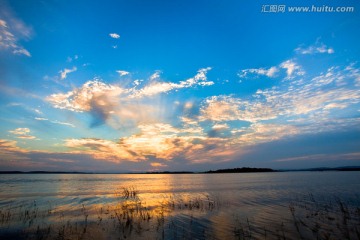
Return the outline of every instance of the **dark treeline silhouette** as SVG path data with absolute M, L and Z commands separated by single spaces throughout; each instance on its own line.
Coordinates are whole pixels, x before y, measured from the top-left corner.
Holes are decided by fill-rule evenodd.
M 254 168 L 244 167 L 242 168 L 225 169 L 221 169 L 213 171 L 211 170 L 204 173 L 246 173 L 263 172 L 275 172 L 275 170 L 268 168 Z

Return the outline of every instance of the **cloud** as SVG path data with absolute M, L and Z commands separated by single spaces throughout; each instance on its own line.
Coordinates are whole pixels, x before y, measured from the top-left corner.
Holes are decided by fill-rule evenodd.
M 16 129 L 8 131 L 13 134 L 18 138 L 23 139 L 35 139 L 37 138 L 31 135 L 30 134 L 30 129 L 28 128 L 18 128 Z
M 54 171 L 75 171 L 92 171 L 95 169 L 103 169 L 104 167 L 110 165 L 103 162 L 96 161 L 90 154 L 82 153 L 57 152 L 53 150 L 51 151 L 45 151 L 25 149 L 17 146 L 17 142 L 4 139 L 0 139 L 0 168 L 3 170 L 7 170 L 11 171 L 18 170 L 32 171 L 40 169 Z M 113 164 L 109 169 L 114 169 Z
M 55 108 L 64 109 L 77 112 L 90 111 L 92 106 L 91 107 L 91 102 L 100 95 L 101 96 L 105 94 L 110 94 L 108 96 L 121 94 L 124 90 L 118 87 L 106 84 L 97 80 L 92 81 L 88 81 L 80 88 L 76 88 L 72 91 L 66 93 L 52 94 L 45 99 L 52 104 Z
M 67 78 L 67 74 L 77 71 L 77 69 L 75 66 L 71 69 L 64 68 L 66 69 L 59 71 L 60 75 L 60 79 L 62 80 Z
M 120 38 L 120 35 L 116 33 L 111 33 L 108 35 L 112 38 L 116 39 Z
M 131 73 L 123 70 L 118 70 L 116 71 L 120 76 L 124 76 L 129 74 Z
M 296 126 L 285 124 L 275 124 L 269 123 L 271 124 L 261 123 L 254 123 L 247 129 L 246 133 L 242 134 L 236 141 L 240 144 L 244 146 L 257 144 L 281 139 L 285 137 L 290 137 L 299 134 L 300 130 Z
M 9 51 L 16 55 L 24 55 L 28 57 L 32 57 L 31 56 L 30 52 L 22 46 L 19 42 L 21 40 L 28 40 L 32 37 L 33 33 L 32 28 L 28 26 L 21 20 L 15 17 L 15 15 L 12 11 L 7 5 L 3 3 L 0 7 L 0 50 Z
M 156 70 L 155 73 L 150 76 L 149 80 L 151 81 L 156 80 L 160 78 L 160 75 L 161 71 L 160 70 Z
M 74 128 L 75 126 L 75 125 L 70 123 L 58 121 L 56 120 L 54 121 L 50 121 L 53 123 L 62 125 L 69 126 Z
M 76 60 L 80 57 L 77 55 L 72 56 L 74 57 L 67 57 L 67 62 L 71 63 L 72 62 L 75 60 Z
M 200 110 L 201 114 L 199 118 L 200 121 L 210 120 L 215 121 L 235 121 L 235 120 L 251 122 L 256 122 L 262 120 L 267 120 L 276 118 L 277 116 L 272 107 L 263 102 L 257 100 L 251 101 L 245 100 L 231 96 L 220 95 L 207 98 L 204 102 Z
M 211 69 L 209 66 L 208 68 L 204 68 L 197 71 L 199 72 L 192 78 L 186 79 L 188 80 L 181 81 L 178 83 L 167 82 L 163 82 L 155 81 L 159 76 L 158 73 L 153 74 L 150 78 L 151 81 L 150 84 L 141 89 L 135 91 L 131 96 L 132 97 L 136 98 L 140 98 L 152 96 L 162 93 L 165 93 L 171 91 L 175 89 L 189 88 L 197 85 L 202 86 L 209 86 L 214 84 L 214 82 L 212 81 L 208 81 L 206 75 L 206 73 Z
M 153 162 L 149 164 L 153 167 L 167 167 L 168 165 L 161 163 L 157 162 Z
M 270 69 L 261 68 L 255 69 L 257 68 L 247 69 L 242 70 L 240 71 L 242 72 L 237 75 L 241 78 L 247 78 L 249 74 L 250 75 L 262 75 L 266 76 L 270 78 L 275 77 L 276 73 L 280 71 L 279 70 L 278 67 L 274 66 L 272 67 L 268 68 Z
M 96 138 L 66 139 L 63 146 L 67 147 L 69 150 L 60 152 L 36 151 L 20 148 L 16 146 L 16 141 L 0 140 L 0 156 L 4 161 L 23 160 L 15 164 L 17 166 L 35 168 L 41 166 L 51 167 L 56 163 L 76 164 L 76 159 L 81 159 L 82 167 L 86 166 L 93 159 L 104 164 L 107 162 L 112 163 L 138 162 L 151 161 L 150 165 L 157 167 L 164 167 L 169 164 L 158 165 L 159 160 L 168 162 L 173 161 L 184 160 L 190 163 L 218 162 L 220 156 L 222 161 L 228 161 L 234 152 L 226 145 L 226 141 L 222 139 L 214 137 L 210 138 L 197 133 L 193 133 L 190 129 L 177 128 L 167 123 L 149 124 L 139 125 L 139 132 L 133 134 L 129 136 L 122 137 L 116 141 Z M 26 134 L 30 131 L 23 129 L 17 129 L 16 132 Z
M 294 59 L 290 59 L 281 63 L 277 66 L 273 66 L 269 68 L 256 68 L 244 69 L 239 72 L 238 75 L 241 78 L 256 78 L 260 76 L 266 76 L 270 78 L 273 78 L 277 76 L 277 72 L 278 74 L 282 68 L 286 70 L 287 79 L 291 79 L 294 75 L 299 76 L 304 75 L 305 73 L 302 69 L 302 67 L 296 63 Z
M 316 154 L 300 156 L 287 158 L 283 158 L 275 160 L 273 161 L 276 162 L 283 162 L 302 161 L 322 161 L 326 159 L 327 161 L 346 160 L 360 160 L 360 152 L 350 152 L 352 153 L 347 153 L 333 154 L 335 153 L 329 154 Z
M 93 139 L 89 138 L 87 139 L 67 139 L 65 142 L 65 146 L 74 149 L 78 149 L 73 153 L 84 153 L 92 155 L 96 159 L 104 160 L 113 162 L 130 161 L 139 161 L 136 159 L 134 159 L 133 155 L 120 147 L 119 144 L 115 143 L 111 141 L 100 139 Z
M 217 162 L 219 157 L 223 157 L 223 161 L 229 160 L 233 151 L 226 145 L 226 141 L 220 138 L 214 137 L 209 137 L 194 133 L 191 130 L 176 128 L 169 124 L 159 123 L 154 124 L 146 124 L 138 126 L 140 132 L 127 137 L 120 138 L 117 142 L 101 139 L 88 138 L 86 139 L 67 139 L 64 144 L 69 148 L 71 153 L 85 154 L 89 154 L 99 161 L 109 161 L 119 163 L 126 161 L 138 162 L 141 161 L 148 161 L 151 159 L 159 159 L 167 161 L 171 161 L 180 158 L 187 160 L 189 163 L 212 162 Z
M 17 48 L 19 49 L 14 49 L 13 52 L 14 54 L 19 55 L 24 55 L 30 57 L 31 57 L 31 55 L 29 51 L 23 48 Z
M 92 126 L 97 126 L 107 122 L 113 125 L 129 125 L 139 122 L 150 122 L 155 120 L 157 116 L 161 114 L 162 109 L 158 107 L 156 109 L 153 105 L 154 97 L 162 93 L 166 93 L 176 89 L 189 88 L 195 86 L 206 86 L 214 83 L 207 80 L 206 73 L 210 68 L 205 69 L 200 69 L 194 77 L 177 83 L 169 82 L 161 82 L 153 80 L 142 88 L 124 88 L 118 85 L 111 84 L 107 84 L 97 79 L 87 82 L 82 86 L 66 93 L 62 93 L 52 94 L 45 99 L 56 108 L 64 109 L 76 112 L 89 112 L 93 116 L 93 120 Z M 152 99 L 147 98 L 152 97 Z
M 308 54 L 310 55 L 319 53 L 323 53 L 332 54 L 335 52 L 333 48 L 329 47 L 328 48 L 325 44 L 317 42 L 315 45 L 311 45 L 311 46 L 305 48 L 301 47 L 296 48 L 295 51 L 296 53 L 301 54 Z
M 11 141 L 3 139 L 0 139 L 0 157 L 2 160 L 1 162 L 17 161 L 22 160 L 28 160 L 28 158 L 23 154 L 27 153 L 27 150 L 19 148 L 16 141 Z
M 280 66 L 281 68 L 286 69 L 287 78 L 290 78 L 294 76 L 292 75 L 296 75 L 300 76 L 305 74 L 305 73 L 302 69 L 300 65 L 299 65 L 293 60 L 288 60 L 280 64 Z
M 75 127 L 75 125 L 71 123 L 63 122 L 57 120 L 53 121 L 50 120 L 46 118 L 41 118 L 35 117 L 35 120 L 42 121 L 48 121 L 55 124 L 65 125 L 66 126 Z
M 354 72 L 357 69 L 353 66 L 343 68 L 335 67 L 331 67 L 325 72 L 313 77 L 305 76 L 301 79 L 296 81 L 284 81 L 278 86 L 258 91 L 251 97 L 244 99 L 230 95 L 224 95 L 208 97 L 202 103 L 199 116 L 189 120 L 205 122 L 208 120 L 223 124 L 229 121 L 237 121 L 250 123 L 251 128 L 243 128 L 233 132 L 233 134 L 239 134 L 249 142 L 253 141 L 272 141 L 278 137 L 281 136 L 311 133 L 317 133 L 325 131 L 333 131 L 340 127 L 346 127 L 353 126 L 359 123 L 360 119 L 355 117 L 350 118 L 346 113 L 358 108 L 360 104 L 360 92 Z M 267 127 L 270 129 L 277 129 L 275 134 L 264 134 Z M 271 125 L 270 122 L 276 122 L 278 125 Z
M 42 121 L 47 121 L 50 119 L 44 118 L 35 117 L 35 120 Z

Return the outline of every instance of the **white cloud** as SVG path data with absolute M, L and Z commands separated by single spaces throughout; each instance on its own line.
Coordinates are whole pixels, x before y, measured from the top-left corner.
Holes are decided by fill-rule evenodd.
M 327 154 L 316 154 L 301 156 L 286 158 L 278 159 L 273 162 L 282 162 L 301 161 L 318 161 L 325 160 L 326 158 L 327 161 L 338 160 L 359 160 L 360 158 L 360 152 L 354 152 L 350 153 L 344 153 L 336 154 L 332 153 L 331 155 Z
M 257 68 L 249 69 L 245 69 L 240 71 L 242 72 L 237 75 L 241 78 L 247 78 L 249 74 L 250 75 L 253 74 L 258 75 L 262 75 L 266 76 L 270 78 L 275 77 L 276 73 L 279 71 L 278 67 L 274 66 L 272 67 L 268 68 L 270 69 L 261 68 L 255 69 Z
M 137 80 L 139 79 L 135 80 L 134 79 L 133 84 L 136 86 L 140 85 L 141 81 L 142 80 Z
M 214 84 L 214 82 L 212 81 L 208 81 L 206 75 L 206 73 L 212 68 L 208 67 L 208 68 L 204 68 L 197 71 L 199 72 L 192 78 L 186 79 L 188 80 L 180 81 L 179 83 L 165 82 L 158 82 L 154 80 L 159 77 L 158 76 L 158 72 L 157 72 L 150 77 L 150 80 L 152 80 L 149 85 L 148 85 L 141 89 L 135 91 L 130 97 L 139 98 L 150 96 L 153 96 L 161 93 L 165 93 L 171 91 L 175 89 L 189 88 L 197 85 L 202 86 L 209 86 Z
M 56 108 L 65 109 L 78 112 L 89 111 L 91 110 L 91 103 L 97 96 L 109 95 L 109 97 L 119 95 L 127 90 L 112 85 L 106 84 L 97 80 L 89 81 L 84 84 L 81 88 L 77 88 L 72 91 L 66 93 L 52 94 L 45 99 L 52 104 Z
M 130 72 L 122 70 L 118 70 L 116 71 L 120 76 L 124 76 L 130 74 Z
M 239 72 L 238 75 L 241 78 L 248 78 L 252 77 L 256 78 L 259 76 L 266 76 L 270 78 L 272 78 L 276 77 L 278 72 L 282 69 L 286 70 L 287 79 L 291 79 L 294 75 L 299 76 L 303 75 L 306 73 L 301 69 L 303 68 L 292 59 L 289 60 L 285 61 L 280 64 L 277 66 L 273 66 L 269 68 L 256 68 L 244 69 Z
M 64 122 L 63 122 L 56 120 L 53 121 L 46 118 L 41 118 L 35 117 L 35 120 L 42 121 L 48 121 L 55 124 L 65 125 L 66 126 L 75 127 L 75 125 L 70 123 Z
M 59 71 L 60 75 L 60 79 L 62 80 L 67 78 L 67 74 L 74 72 L 78 69 L 74 66 L 72 69 L 68 69 L 66 68 L 63 70 Z
M 40 115 L 42 115 L 43 114 L 41 110 L 37 109 L 33 109 L 34 111 L 35 112 Z
M 73 57 L 67 57 L 67 62 L 71 63 L 72 62 L 75 60 L 77 60 L 79 58 L 78 55 L 74 55 Z
M 30 57 L 31 57 L 31 55 L 29 51 L 23 48 L 16 48 L 18 49 L 14 49 L 13 52 L 14 54 L 19 55 L 24 55 Z
M 42 121 L 47 121 L 50 119 L 44 118 L 35 117 L 35 120 Z
M 28 57 L 32 57 L 31 56 L 30 52 L 18 43 L 19 42 L 19 38 L 29 38 L 31 35 L 32 30 L 19 20 L 11 16 L 9 17 L 9 21 L 5 21 L 4 19 L 0 19 L 0 50 L 8 50 L 12 51 L 13 54 L 20 55 L 24 55 Z
M 326 72 L 314 77 L 310 78 L 303 77 L 302 81 L 283 81 L 279 86 L 257 91 L 251 98 L 243 99 L 230 95 L 213 96 L 206 99 L 201 106 L 200 113 L 198 120 L 203 121 L 209 120 L 218 122 L 233 121 L 237 120 L 253 123 L 263 122 L 269 120 L 300 124 L 306 126 L 311 125 L 319 128 L 311 129 L 317 131 L 330 127 L 325 125 L 319 126 L 321 122 L 335 123 L 333 119 L 338 119 L 332 114 L 338 110 L 359 106 L 360 102 L 360 89 L 357 85 L 354 73 L 355 67 L 342 69 L 331 66 Z M 291 63 L 287 66 L 292 68 Z M 337 117 L 340 114 L 336 112 Z M 347 123 L 352 125 L 352 122 Z
M 111 33 L 108 35 L 112 38 L 116 39 L 120 38 L 120 35 L 116 33 Z
M 288 60 L 280 64 L 280 67 L 284 69 L 286 69 L 287 77 L 288 78 L 290 78 L 294 76 L 292 75 L 296 75 L 300 76 L 305 74 L 305 73 L 302 69 L 300 65 L 299 65 L 293 60 Z
M 50 121 L 53 123 L 62 125 L 69 126 L 74 128 L 75 126 L 75 125 L 70 123 L 58 121 L 56 120 L 54 121 Z
M 335 52 L 333 48 L 329 47 L 328 48 L 325 44 L 317 42 L 315 45 L 312 45 L 306 48 L 300 47 L 296 48 L 295 51 L 296 53 L 303 54 L 312 54 L 323 53 L 332 54 Z
M 160 70 L 156 70 L 154 74 L 151 75 L 149 79 L 150 81 L 157 80 L 161 77 L 160 76 L 161 71 Z

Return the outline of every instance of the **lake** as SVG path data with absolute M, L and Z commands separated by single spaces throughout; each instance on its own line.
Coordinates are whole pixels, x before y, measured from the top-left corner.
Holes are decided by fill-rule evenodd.
M 360 225 L 360 172 L 335 172 L 284 172 L 217 174 L 6 174 L 0 175 L 0 239 L 176 239 L 341 239 L 345 238 L 359 239 Z

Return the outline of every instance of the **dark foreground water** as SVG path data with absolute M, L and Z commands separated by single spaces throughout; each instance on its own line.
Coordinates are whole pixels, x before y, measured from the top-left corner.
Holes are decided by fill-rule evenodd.
M 160 175 L 130 174 L 27 174 L 0 175 L 0 239 L 360 239 L 360 172 L 282 172 L 278 173 L 197 174 Z

